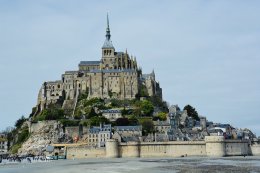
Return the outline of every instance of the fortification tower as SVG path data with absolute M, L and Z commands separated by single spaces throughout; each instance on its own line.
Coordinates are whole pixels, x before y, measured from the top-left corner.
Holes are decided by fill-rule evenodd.
M 110 139 L 106 141 L 106 157 L 111 158 L 118 158 L 119 156 L 119 152 L 118 141 L 115 139 Z

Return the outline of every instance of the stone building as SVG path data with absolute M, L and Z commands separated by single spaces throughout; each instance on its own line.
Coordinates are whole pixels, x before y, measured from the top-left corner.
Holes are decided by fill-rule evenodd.
M 171 129 L 171 126 L 169 122 L 167 121 L 161 121 L 157 120 L 159 121 L 153 121 L 154 127 L 156 132 L 163 133 L 167 134 L 166 133 Z
M 133 99 L 137 97 L 143 87 L 147 88 L 148 96 L 157 96 L 162 98 L 162 90 L 159 84 L 155 79 L 155 74 L 153 70 L 151 74 L 142 74 L 142 69 L 138 66 L 136 58 L 130 55 L 127 51 L 123 52 L 117 52 L 112 43 L 110 31 L 109 21 L 107 16 L 106 38 L 101 50 L 101 59 L 98 61 L 82 61 L 79 63 L 77 71 L 67 71 L 62 75 L 61 80 L 48 82 L 44 82 L 39 92 L 36 110 L 37 110 L 35 114 L 43 110 L 51 104 L 59 105 L 66 110 L 74 110 L 79 94 L 84 93 L 88 93 L 88 98 L 92 98 L 96 97 L 106 99 L 106 98 L 129 99 Z
M 138 126 L 115 126 L 114 128 L 115 132 L 117 132 L 122 135 L 126 135 L 130 134 L 131 135 L 135 135 L 142 136 L 142 126 L 140 125 Z
M 140 139 L 142 136 L 142 126 L 115 126 L 114 129 L 114 133 L 112 137 L 113 139 L 117 139 L 120 143 L 121 142 L 140 141 Z
M 109 120 L 111 121 L 115 121 L 119 118 L 122 118 L 122 114 L 121 110 L 117 109 L 111 109 L 107 110 L 102 110 L 102 116 L 103 116 Z
M 168 120 L 170 123 L 172 128 L 178 128 L 181 124 L 183 127 L 187 127 L 192 128 L 194 124 L 194 120 L 188 116 L 188 114 L 186 110 L 183 110 L 183 111 L 177 106 L 179 105 L 173 105 L 169 107 L 169 115 Z
M 112 131 L 111 124 L 100 124 L 100 126 L 94 126 L 90 128 L 87 134 L 88 145 L 92 146 L 101 147 L 105 147 L 105 142 L 109 139 L 111 139 L 112 135 Z
M 8 143 L 7 136 L 4 134 L 0 134 L 0 155 L 3 154 L 7 153 L 8 149 Z
M 140 139 L 142 136 L 142 126 L 115 126 L 114 129 L 114 133 L 112 137 L 113 139 L 117 139 L 120 143 L 121 142 L 140 141 Z

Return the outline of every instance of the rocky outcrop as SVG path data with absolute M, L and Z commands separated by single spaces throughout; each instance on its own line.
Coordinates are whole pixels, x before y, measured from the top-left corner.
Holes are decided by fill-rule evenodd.
M 23 143 L 21 148 L 19 149 L 18 154 L 21 155 L 31 154 L 38 155 L 44 152 L 46 146 L 52 143 L 58 143 L 58 141 L 63 134 L 63 129 L 61 124 L 57 121 L 40 121 L 36 123 L 34 123 L 26 122 L 28 123 L 30 135 L 28 139 Z

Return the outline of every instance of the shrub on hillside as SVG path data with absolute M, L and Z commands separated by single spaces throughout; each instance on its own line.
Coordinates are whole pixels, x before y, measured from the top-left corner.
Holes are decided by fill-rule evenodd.
M 22 125 L 27 119 L 23 116 L 17 120 L 15 124 L 16 129 L 17 128 L 20 128 Z
M 36 119 L 40 121 L 47 120 L 56 120 L 64 118 L 64 110 L 59 108 L 49 108 L 44 110 L 38 115 L 37 115 Z

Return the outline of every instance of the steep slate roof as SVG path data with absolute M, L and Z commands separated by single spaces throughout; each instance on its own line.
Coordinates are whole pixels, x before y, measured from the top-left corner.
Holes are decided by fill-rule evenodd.
M 138 136 L 123 136 L 121 137 L 123 142 L 129 142 L 133 141 L 136 142 L 140 141 Z
M 102 47 L 103 48 L 114 48 L 111 40 L 109 39 L 110 40 L 106 39 Z
M 142 126 L 116 126 L 114 127 L 115 131 L 141 131 L 142 130 Z
M 118 56 L 124 55 L 124 52 L 115 52 L 115 54 L 118 58 Z
M 142 80 L 148 79 L 153 77 L 152 73 L 148 74 L 142 74 L 141 78 L 144 79 Z
M 100 63 L 100 61 L 80 61 L 79 65 L 99 65 Z
M 121 110 L 115 109 L 111 109 L 107 110 L 102 110 L 102 113 L 121 113 Z
M 167 121 L 153 121 L 153 124 L 156 126 L 170 126 L 170 123 Z
M 90 133 L 98 133 L 102 131 L 111 131 L 111 124 L 104 124 L 100 129 L 100 126 L 92 126 L 89 130 Z
M 65 74 L 77 74 L 79 72 L 77 71 L 65 71 Z
M 97 69 L 93 69 L 88 72 L 93 73 L 102 73 L 100 72 L 107 73 L 111 73 L 126 72 L 137 72 L 135 70 L 131 69 L 105 69 L 101 70 Z
M 89 132 L 92 133 L 98 133 L 102 130 L 98 127 L 93 127 L 89 129 Z
M 47 84 L 53 84 L 62 83 L 62 81 L 61 80 L 58 80 L 54 81 L 49 81 L 45 83 Z

